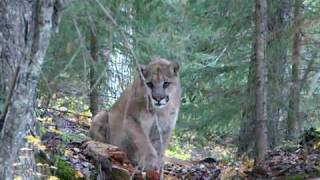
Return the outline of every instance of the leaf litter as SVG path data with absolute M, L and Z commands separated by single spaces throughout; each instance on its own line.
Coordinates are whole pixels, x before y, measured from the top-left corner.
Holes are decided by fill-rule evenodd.
M 232 160 L 229 162 L 219 161 L 214 158 L 210 157 L 199 160 L 182 160 L 171 158 L 166 158 L 163 170 L 164 179 L 174 180 L 175 179 L 201 180 L 222 179 L 286 179 L 292 177 L 296 177 L 299 179 L 312 178 L 320 176 L 320 133 L 314 129 L 310 129 L 304 133 L 303 140 L 295 150 L 287 150 L 283 148 L 277 148 L 269 152 L 265 161 L 258 168 L 254 167 L 252 160 L 248 159 Z M 42 150 L 50 156 L 59 155 L 60 159 L 64 160 L 75 169 L 75 179 L 85 179 L 102 173 L 98 167 L 96 159 L 88 153 L 87 147 L 89 138 L 87 136 L 89 128 L 88 123 L 80 123 L 76 118 L 71 118 L 65 117 L 55 111 L 47 110 L 40 121 L 38 121 L 39 126 L 46 131 L 41 132 L 41 147 L 39 140 L 29 137 L 27 138 L 37 146 L 40 146 Z M 129 177 L 134 174 L 134 179 L 141 179 L 145 176 L 151 179 L 160 179 L 160 173 L 152 171 L 145 173 L 138 171 L 128 160 L 126 154 L 119 149 L 111 145 L 105 148 L 105 152 L 106 160 L 110 162 L 111 170 L 104 174 L 104 176 L 111 176 L 112 173 L 118 172 L 118 177 Z

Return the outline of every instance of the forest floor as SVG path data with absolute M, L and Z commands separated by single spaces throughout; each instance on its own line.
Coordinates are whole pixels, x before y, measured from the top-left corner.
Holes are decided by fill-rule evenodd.
M 285 179 L 303 179 L 312 178 L 320 176 L 320 133 L 313 128 L 305 133 L 304 138 L 305 146 L 295 145 L 290 145 L 270 151 L 265 162 L 258 168 L 254 167 L 253 160 L 245 157 L 239 158 L 232 157 L 226 158 L 221 158 L 221 154 L 225 153 L 220 149 L 220 153 L 215 146 L 223 147 L 213 143 L 202 148 L 194 148 L 184 151 L 190 153 L 189 159 L 176 157 L 166 157 L 163 172 L 165 179 L 193 179 L 197 180 L 216 179 Z M 39 110 L 38 126 L 40 142 L 34 140 L 35 137 L 30 135 L 27 140 L 34 145 L 39 151 L 37 158 L 38 166 L 57 167 L 50 170 L 45 171 L 48 175 L 53 175 L 61 179 L 85 179 L 89 177 L 93 179 L 101 172 L 101 167 L 98 168 L 96 159 L 88 156 L 88 145 L 89 139 L 87 135 L 89 127 L 89 117 L 69 112 L 65 107 L 58 109 L 43 109 Z M 107 149 L 108 159 L 110 160 L 112 168 L 129 173 L 135 173 L 135 179 L 139 179 L 145 174 L 138 171 L 126 160 L 126 156 L 118 149 L 112 148 Z M 158 179 L 153 174 L 145 175 L 152 179 Z M 236 153 L 228 148 L 227 154 Z M 212 154 L 217 152 L 217 157 Z

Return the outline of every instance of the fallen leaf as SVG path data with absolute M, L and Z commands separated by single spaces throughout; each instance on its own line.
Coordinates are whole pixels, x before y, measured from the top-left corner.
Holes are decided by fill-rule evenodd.
M 55 176 L 51 176 L 46 180 L 59 180 L 59 178 Z
M 73 152 L 71 150 L 67 149 L 65 149 L 64 153 L 64 157 L 65 156 L 69 157 L 72 156 Z
M 75 177 L 78 178 L 83 178 L 84 176 L 80 171 L 76 171 L 75 173 Z

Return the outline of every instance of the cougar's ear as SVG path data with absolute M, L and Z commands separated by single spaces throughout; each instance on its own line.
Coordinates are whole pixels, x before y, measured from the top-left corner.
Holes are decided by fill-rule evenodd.
M 148 67 L 145 65 L 140 65 L 140 70 L 142 74 L 144 77 L 145 78 L 147 78 L 148 77 L 150 73 Z
M 176 62 L 172 62 L 171 65 L 172 70 L 175 76 L 177 76 L 179 74 L 180 68 L 180 64 Z

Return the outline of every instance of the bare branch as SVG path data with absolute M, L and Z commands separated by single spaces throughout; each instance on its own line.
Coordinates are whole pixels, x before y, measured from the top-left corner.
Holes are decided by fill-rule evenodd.
M 301 90 L 305 84 L 307 80 L 308 76 L 312 70 L 312 68 L 316 58 L 312 58 L 308 64 L 307 68 L 304 73 L 303 76 L 300 81 L 300 88 L 299 86 L 300 90 Z M 314 54 L 313 52 L 313 57 L 317 56 L 317 52 L 315 52 Z

